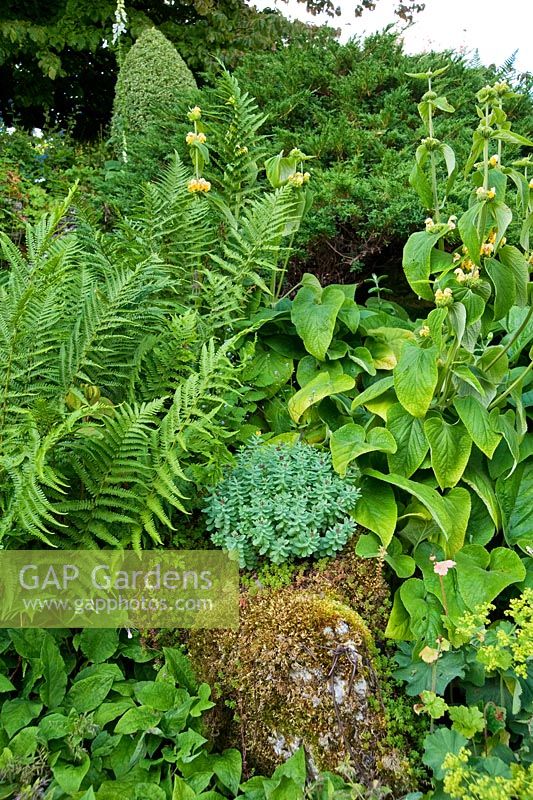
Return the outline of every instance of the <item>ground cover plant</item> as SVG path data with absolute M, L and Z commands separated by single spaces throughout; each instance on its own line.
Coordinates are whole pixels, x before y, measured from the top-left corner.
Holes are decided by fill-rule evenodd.
M 432 67 L 424 57 L 404 78 L 418 103 L 419 123 L 407 123 L 398 172 L 392 157 L 387 181 L 410 180 L 412 221 L 426 217 L 421 231 L 404 224 L 403 273 L 414 295 L 405 309 L 378 274 L 365 302 L 356 284 L 293 273 L 290 260 L 323 177 L 310 136 L 273 143 L 262 135 L 266 116 L 234 75 L 221 68 L 215 85 L 183 102 L 178 147 L 155 180 L 126 190 L 141 162 L 132 143 L 144 130 L 120 127 L 119 116 L 138 107 L 132 100 L 116 104 L 115 214 L 103 221 L 81 200 L 78 185 L 57 206 L 40 194 L 29 212 L 24 237 L 8 223 L 0 240 L 0 533 L 2 548 L 149 548 L 186 546 L 236 548 L 241 558 L 243 625 L 230 635 L 143 631 L 4 631 L 0 636 L 0 797 L 91 800 L 111 798 L 293 800 L 297 798 L 526 799 L 533 793 L 533 539 L 529 522 L 533 471 L 530 425 L 532 388 L 531 231 L 533 220 L 532 140 L 527 135 L 530 107 L 503 80 L 480 80 L 458 117 L 447 91 L 462 65 Z M 250 758 L 242 726 L 266 708 L 279 728 L 270 731 L 269 776 Z M 40 138 L 5 129 L 0 136 L 37 170 Z M 345 762 L 323 772 L 306 733 L 316 734 L 313 746 L 347 753 Z M 293 740 L 278 734 L 295 708 L 303 712 Z M 464 116 L 474 121 L 470 153 L 464 148 Z M 328 36 L 313 44 L 327 54 L 340 54 Z M 127 83 L 128 61 L 119 86 L 143 93 L 143 81 Z M 361 741 L 347 742 L 347 708 Z M 363 153 L 368 141 L 355 135 L 346 148 Z M 405 63 L 396 48 L 391 55 L 396 71 Z M 224 745 L 230 725 L 242 738 Z M 229 717 L 228 731 L 216 731 L 216 720 Z M 196 677 L 192 664 L 207 675 L 212 688 Z M 138 151 L 151 151 L 152 129 Z M 160 163 L 161 149 L 154 149 L 150 171 Z M 151 33 L 168 58 L 170 45 Z M 373 748 L 371 720 L 381 745 Z

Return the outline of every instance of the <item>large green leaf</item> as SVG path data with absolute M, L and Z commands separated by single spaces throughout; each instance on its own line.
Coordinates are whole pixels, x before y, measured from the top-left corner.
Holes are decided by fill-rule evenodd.
M 517 553 L 507 548 L 501 547 L 493 549 L 490 553 L 480 545 L 466 545 L 455 555 L 458 586 L 461 595 L 468 608 L 473 609 L 480 604 L 492 602 L 506 587 L 514 583 L 518 583 L 524 579 L 526 571 Z
M 433 292 L 429 282 L 431 266 L 431 255 L 433 248 L 446 231 L 431 233 L 424 230 L 411 235 L 405 245 L 403 252 L 403 269 L 409 285 L 418 296 L 430 301 L 433 301 Z
M 442 498 L 449 516 L 453 521 L 453 529 L 444 545 L 444 548 L 447 558 L 453 557 L 458 550 L 463 546 L 469 521 L 471 510 L 471 499 L 470 492 L 463 487 L 455 487 Z
M 41 652 L 41 659 L 44 682 L 40 688 L 40 697 L 44 704 L 50 709 L 57 707 L 62 701 L 65 695 L 67 680 L 67 675 L 64 661 L 61 655 L 57 644 L 52 636 L 48 635 L 43 641 Z
M 445 539 L 453 534 L 454 521 L 450 517 L 443 498 L 438 492 L 423 484 L 413 481 L 395 473 L 385 474 L 373 469 L 364 469 L 364 474 L 397 487 L 411 494 L 419 500 L 427 509 L 444 535 Z
M 388 621 L 384 635 L 389 638 L 399 641 L 411 641 L 414 637 L 411 631 L 410 624 L 411 620 L 410 616 L 403 603 L 398 589 L 394 595 L 393 606 Z
M 533 545 L 533 530 L 532 513 L 533 491 L 533 460 L 530 459 L 519 466 L 511 477 L 503 476 L 498 479 L 496 486 L 497 496 L 502 513 L 503 528 L 506 541 L 511 546 L 517 546 L 530 555 Z
M 415 639 L 434 644 L 443 630 L 441 618 L 442 614 L 442 608 L 436 598 L 428 594 L 423 581 L 416 578 L 410 578 L 400 585 L 400 596 L 404 607 L 410 618 L 410 629 Z
M 162 712 L 147 706 L 141 706 L 130 709 L 120 718 L 115 727 L 115 734 L 131 734 L 140 731 L 145 731 L 157 725 L 162 716 Z
M 349 422 L 331 433 L 330 445 L 333 465 L 335 470 L 344 478 L 348 466 L 353 460 L 364 453 L 375 451 L 394 452 L 397 447 L 396 441 L 392 435 L 386 428 L 378 427 L 372 429 L 367 433 L 363 427 Z
M 113 674 L 106 675 L 101 673 L 97 673 L 88 677 L 82 679 L 74 683 L 71 687 L 66 697 L 75 710 L 82 714 L 93 710 L 99 706 L 108 694 L 114 681 Z
M 140 704 L 156 710 L 166 712 L 174 706 L 176 699 L 176 689 L 172 683 L 165 681 L 141 681 L 134 684 L 133 688 L 135 697 Z
M 477 398 L 469 396 L 455 398 L 454 405 L 460 418 L 477 447 L 489 458 L 492 457 L 502 437 L 497 431 L 496 425 L 499 413 L 496 408 L 490 414 Z
M 515 304 L 516 298 L 516 290 L 515 277 L 513 271 L 496 259 L 492 258 L 487 258 L 484 265 L 493 285 L 495 291 L 494 310 L 494 320 L 499 320 L 505 317 L 511 307 Z
M 293 360 L 271 349 L 258 347 L 257 346 L 254 358 L 243 373 L 243 380 L 250 383 L 254 386 L 262 388 L 274 385 L 282 385 L 290 379 L 293 371 Z
M 392 487 L 382 482 L 364 475 L 361 484 L 361 496 L 357 502 L 352 514 L 356 521 L 363 527 L 373 531 L 378 535 L 383 545 L 388 546 L 394 534 L 397 520 L 397 506 Z
M 397 450 L 393 453 L 389 453 L 387 457 L 389 469 L 408 478 L 417 470 L 422 463 L 427 453 L 429 445 L 424 430 L 424 425 L 422 420 L 411 415 L 399 402 L 389 408 L 387 415 L 387 427 L 394 437 L 397 443 Z
M 395 659 L 400 668 L 394 672 L 394 677 L 406 682 L 405 692 L 412 697 L 419 695 L 422 691 L 433 689 L 438 694 L 444 694 L 446 687 L 457 677 L 463 678 L 465 674 L 464 663 L 464 656 L 463 652 L 451 651 L 443 652 L 437 662 L 429 664 L 420 659 L 412 653 L 411 648 L 405 644 L 400 644 Z M 433 642 L 428 645 L 435 647 L 437 642 Z
M 319 282 L 314 276 L 306 274 L 303 279 L 302 286 L 298 292 L 292 304 L 291 319 L 303 341 L 308 352 L 320 360 L 324 360 L 328 349 L 331 343 L 338 314 L 345 302 L 346 296 L 342 289 L 332 286 L 328 286 L 322 289 Z
M 394 385 L 398 399 L 404 408 L 415 417 L 424 417 L 432 401 L 438 378 L 437 360 L 438 352 L 434 346 L 425 349 L 407 341 L 402 349 L 398 363 L 394 370 Z
M 484 504 L 496 528 L 499 529 L 501 524 L 501 520 L 499 508 L 494 489 L 493 483 L 482 462 L 482 457 L 478 454 L 473 453 L 470 462 L 465 471 L 462 479 L 467 485 L 471 487 L 476 494 Z
M 212 755 L 210 759 L 210 764 L 214 772 L 221 782 L 233 795 L 237 795 L 240 783 L 242 771 L 242 755 L 237 749 L 227 749 L 221 754 Z
M 353 378 L 344 374 L 332 378 L 328 373 L 320 373 L 295 394 L 291 397 L 288 403 L 288 408 L 292 419 L 296 422 L 298 422 L 303 413 L 311 406 L 332 395 L 339 394 L 354 388 L 355 382 Z
M 102 629 L 84 629 L 80 638 L 80 646 L 81 650 L 88 660 L 94 663 L 101 663 L 113 656 L 117 649 L 119 643 L 118 632 L 114 629 Z
M 353 411 L 358 407 L 367 403 L 382 395 L 393 386 L 394 380 L 392 376 L 380 379 L 369 386 L 362 392 L 356 396 L 352 402 L 351 409 Z
M 4 701 L 0 715 L 0 721 L 8 736 L 10 738 L 19 730 L 25 727 L 35 718 L 39 715 L 43 707 L 42 703 L 20 698 Z
M 467 248 L 470 259 L 476 264 L 480 264 L 480 255 L 481 241 L 478 230 L 477 223 L 479 215 L 483 207 L 481 203 L 475 202 L 459 219 L 458 226 L 463 242 Z
M 468 740 L 458 732 L 444 727 L 441 727 L 436 731 L 427 735 L 424 741 L 424 754 L 422 759 L 424 763 L 432 769 L 434 774 L 437 779 L 442 780 L 445 774 L 442 767 L 445 757 L 450 754 L 457 755 L 461 749 L 468 745 Z
M 513 273 L 516 292 L 516 298 L 515 303 L 518 307 L 527 305 L 528 299 L 529 268 L 527 260 L 521 252 L 515 247 L 510 245 L 506 245 L 498 250 L 499 260 Z
M 57 783 L 67 796 L 71 796 L 78 791 L 82 781 L 90 768 L 91 762 L 88 754 L 84 753 L 79 764 L 72 764 L 59 760 L 52 768 L 52 772 Z
M 450 488 L 456 485 L 460 479 L 467 465 L 470 455 L 472 444 L 472 440 L 465 426 L 460 421 L 450 425 L 439 414 L 424 420 L 424 430 L 429 443 L 431 454 L 431 464 L 438 482 L 441 489 Z

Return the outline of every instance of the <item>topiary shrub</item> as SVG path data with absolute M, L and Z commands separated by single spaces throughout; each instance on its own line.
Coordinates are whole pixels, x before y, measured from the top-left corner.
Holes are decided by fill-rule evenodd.
M 244 594 L 241 601 L 240 626 L 238 630 L 192 631 L 189 640 L 189 652 L 198 674 L 212 682 L 217 705 L 207 723 L 218 745 L 238 744 L 244 755 L 247 770 L 272 770 L 302 746 L 306 749 L 309 771 L 316 776 L 321 770 L 337 770 L 348 763 L 358 779 L 367 786 L 375 781 L 404 791 L 412 787 L 413 773 L 404 741 L 400 747 L 392 745 L 388 737 L 389 724 L 376 663 L 376 651 L 371 634 L 362 619 L 354 610 L 326 595 L 290 587 L 282 589 L 263 591 L 256 595 Z
M 171 109 L 197 88 L 194 76 L 169 40 L 155 27 L 144 31 L 126 55 L 121 67 L 116 85 L 112 124 L 112 137 L 117 153 L 122 153 L 125 136 L 127 142 L 130 136 L 145 135 L 160 119 L 166 109 Z
M 255 437 L 237 456 L 237 464 L 224 480 L 220 482 L 210 495 L 205 508 L 208 530 L 214 531 L 211 538 L 214 544 L 238 552 L 241 567 L 254 568 L 262 555 L 277 565 L 291 558 L 303 558 L 313 555 L 330 556 L 342 549 L 356 529 L 356 524 L 349 514 L 360 495 L 359 490 L 350 479 L 342 479 L 334 472 L 329 455 L 301 442 L 293 444 L 281 443 L 273 445 L 264 444 Z

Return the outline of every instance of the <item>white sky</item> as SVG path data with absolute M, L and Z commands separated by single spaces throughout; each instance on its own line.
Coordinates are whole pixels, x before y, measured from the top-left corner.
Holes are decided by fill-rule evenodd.
M 515 50 L 519 50 L 515 66 L 520 71 L 533 71 L 533 0 L 426 0 L 426 9 L 417 16 L 415 24 L 404 33 L 406 50 L 410 53 L 423 52 L 430 49 L 452 49 L 459 52 L 473 53 L 477 49 L 483 63 L 501 65 Z M 362 17 L 356 18 L 353 14 L 354 0 L 336 0 L 343 10 L 342 16 L 331 19 L 324 15 L 314 18 L 307 15 L 304 4 L 291 0 L 287 3 L 277 0 L 254 0 L 257 8 L 276 7 L 287 17 L 322 22 L 326 22 L 335 27 L 342 27 L 342 40 L 378 31 L 397 19 L 394 14 L 395 0 L 378 0 L 375 11 L 365 12 Z

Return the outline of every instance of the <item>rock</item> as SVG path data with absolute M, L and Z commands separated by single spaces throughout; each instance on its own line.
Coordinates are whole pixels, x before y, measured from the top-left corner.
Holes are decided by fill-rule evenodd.
M 391 783 L 390 769 L 384 766 L 384 755 L 401 770 L 408 771 L 404 758 L 390 758 L 390 745 L 382 746 L 386 735 L 386 717 L 381 698 L 378 674 L 374 662 L 376 651 L 369 629 L 358 614 L 345 604 L 312 591 L 287 587 L 244 596 L 240 628 L 236 631 L 194 631 L 189 639 L 189 650 L 199 676 L 213 686 L 220 703 L 211 721 L 212 731 L 220 746 L 237 746 L 242 750 L 248 767 L 268 774 L 303 744 L 311 771 L 336 770 L 348 762 L 361 782 L 370 785 L 376 778 Z M 391 776 L 397 783 L 402 781 L 401 775 Z

